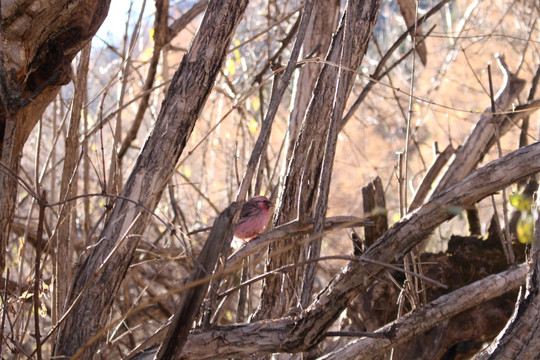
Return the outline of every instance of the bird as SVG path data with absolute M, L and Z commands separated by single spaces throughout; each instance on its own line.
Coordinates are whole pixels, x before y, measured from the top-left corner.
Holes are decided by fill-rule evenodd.
M 248 242 L 259 235 L 264 229 L 268 222 L 270 215 L 270 209 L 273 205 L 271 201 L 265 196 L 256 196 L 247 201 L 242 207 L 238 223 L 234 233 L 234 237 L 240 240 L 244 243 Z

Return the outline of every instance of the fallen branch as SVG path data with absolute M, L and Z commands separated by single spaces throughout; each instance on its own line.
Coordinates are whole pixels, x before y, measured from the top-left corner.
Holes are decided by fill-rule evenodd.
M 517 288 L 525 284 L 526 264 L 522 264 L 516 268 L 497 274 L 492 275 L 440 297 L 424 307 L 420 308 L 385 326 L 366 337 L 353 341 L 346 346 L 324 356 L 320 360 L 349 359 L 356 358 L 371 359 L 389 350 L 396 345 L 401 344 L 420 334 L 425 332 L 444 321 L 460 313 Z
M 215 327 L 200 330 L 191 334 L 184 348 L 183 359 L 210 359 L 234 357 L 240 357 L 255 353 L 259 355 L 280 352 L 297 352 L 306 350 L 318 344 L 324 337 L 328 328 L 332 325 L 350 300 L 369 286 L 372 278 L 382 271 L 385 267 L 372 263 L 350 262 L 329 284 L 317 297 L 313 304 L 298 316 L 269 321 Z M 486 165 L 435 197 L 425 205 L 405 217 L 395 224 L 364 253 L 361 258 L 372 259 L 385 263 L 389 263 L 401 258 L 417 244 L 426 238 L 437 226 L 456 215 L 456 209 L 464 208 L 521 179 L 540 172 L 540 142 L 515 151 Z

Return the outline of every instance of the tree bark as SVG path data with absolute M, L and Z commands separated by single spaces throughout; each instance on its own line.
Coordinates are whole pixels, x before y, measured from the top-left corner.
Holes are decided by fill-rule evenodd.
M 110 0 L 88 1 L 28 1 L 24 2 L 10 0 L 2 2 L 2 24 L 4 55 L 4 66 L 8 72 L 15 72 L 17 84 L 20 91 L 20 101 L 34 95 L 33 101 L 24 104 L 17 112 L 17 129 L 14 148 L 14 153 L 19 154 L 25 142 L 44 110 L 56 95 L 61 86 L 68 83 L 72 78 L 71 61 L 96 32 L 108 13 Z M 0 117 L 0 134 L 4 132 L 5 120 Z M 61 74 L 54 78 L 55 73 Z M 46 89 L 39 89 L 45 85 Z
M 78 173 L 78 164 L 80 157 L 79 130 L 80 126 L 81 112 L 86 91 L 88 70 L 91 48 L 91 42 L 83 48 L 77 70 L 77 78 L 71 112 L 70 122 L 65 147 L 65 154 L 60 187 L 60 192 L 61 200 L 69 199 L 77 194 L 76 188 L 73 183 Z M 57 232 L 57 246 L 55 284 L 55 309 L 56 314 L 62 314 L 72 276 L 71 262 L 65 260 L 73 258 L 70 249 L 72 246 L 71 241 L 75 240 L 75 235 L 72 230 L 72 214 L 73 204 L 69 201 L 62 205 L 58 223 L 59 225 Z
M 299 216 L 300 223 L 312 220 L 324 153 L 325 144 L 330 124 L 329 119 L 344 109 L 334 109 L 334 100 L 339 99 L 347 99 L 356 76 L 354 72 L 344 71 L 339 83 L 339 90 L 336 94 L 340 70 L 338 66 L 325 64 L 320 74 L 297 140 L 284 182 L 283 192 L 280 196 L 278 212 L 273 226 L 285 223 Z M 377 16 L 380 4 L 379 0 L 369 1 L 349 1 L 340 25 L 333 38 L 326 60 L 335 64 L 339 63 L 344 48 L 351 48 L 350 56 L 342 65 L 355 70 L 360 64 L 370 39 Z M 283 284 L 281 276 L 272 276 L 265 279 L 261 294 L 261 302 L 254 318 L 259 319 L 274 318 L 282 315 L 296 302 L 294 284 L 287 283 Z M 271 271 L 296 261 L 298 257 L 297 251 L 285 253 L 279 256 L 273 256 L 272 253 L 287 245 L 280 241 L 269 246 L 269 259 L 264 270 Z M 275 301 L 277 294 L 281 294 L 282 301 Z M 359 15 L 350 19 L 351 13 Z
M 324 57 L 327 52 L 330 45 L 331 37 L 328 35 L 333 33 L 337 25 L 340 1 L 332 0 L 333 1 L 317 2 L 315 3 L 310 23 L 303 46 L 303 54 L 304 58 L 310 55 Z M 292 110 L 288 120 L 287 143 L 287 161 L 289 160 L 294 149 L 294 145 L 298 137 L 298 133 L 307 108 L 309 104 L 317 79 L 323 65 L 315 63 L 308 63 L 300 69 L 294 93 Z M 314 54 L 311 53 L 316 50 Z
M 527 267 L 523 264 L 514 269 L 498 274 L 492 275 L 441 297 L 427 305 L 412 312 L 397 320 L 386 325 L 374 332 L 384 337 L 366 337 L 353 341 L 346 346 L 331 353 L 321 358 L 326 360 L 349 359 L 373 359 L 394 347 L 405 342 L 463 311 L 474 307 L 523 285 Z
M 366 186 L 362 188 L 363 204 L 364 215 L 370 220 L 374 221 L 374 226 L 364 228 L 365 237 L 364 241 L 366 248 L 370 246 L 382 235 L 388 230 L 388 225 L 386 203 L 384 195 L 384 190 L 381 178 L 377 176 L 375 179 Z
M 540 205 L 540 198 L 536 197 L 536 206 L 533 206 L 533 213 L 535 213 L 535 221 L 534 240 L 532 244 L 528 255 L 527 268 L 527 277 L 525 293 L 516 306 L 514 314 L 508 324 L 490 346 L 475 356 L 474 360 L 495 359 L 518 359 L 523 360 L 532 359 L 537 359 L 540 352 L 540 328 L 538 325 L 538 319 L 540 315 Z
M 209 280 L 184 292 L 170 325 L 169 330 L 156 358 L 158 360 L 164 360 L 179 359 L 181 351 L 186 341 L 196 317 L 209 285 Z M 222 212 L 214 223 L 210 234 L 197 260 L 198 264 L 189 279 L 191 283 L 198 281 L 212 274 L 218 262 L 219 256 L 227 253 L 233 237 L 234 229 L 232 224 L 237 222 L 239 216 L 242 203 L 235 202 Z M 232 218 L 236 216 L 236 221 Z
M 71 61 L 96 32 L 108 13 L 110 0 L 101 0 L 97 1 L 83 0 L 74 2 L 66 0 L 56 1 L 22 1 L 8 0 L 1 3 L 1 31 L 0 45 L 2 52 L 0 59 L 0 66 L 4 71 L 0 72 L 1 82 L 10 85 L 9 103 L 0 100 L 0 157 L 9 170 L 0 170 L 0 182 L 3 190 L 0 194 L 0 270 L 5 268 L 5 252 L 10 232 L 10 225 L 14 215 L 17 184 L 15 178 L 17 174 L 22 149 L 30 133 L 48 105 L 54 98 L 61 87 L 69 82 L 72 76 Z
M 395 224 L 355 262 L 350 263 L 320 292 L 312 305 L 297 317 L 287 317 L 276 320 L 220 327 L 194 332 L 189 338 L 184 351 L 184 359 L 210 359 L 245 356 L 254 353 L 295 352 L 304 351 L 319 343 L 328 329 L 334 322 L 352 297 L 364 291 L 374 278 L 385 268 L 371 262 L 362 262 L 362 259 L 377 260 L 387 264 L 400 259 L 434 230 L 437 226 L 456 215 L 455 209 L 468 206 L 513 183 L 540 171 L 540 142 L 515 151 L 475 171 L 471 174 Z
M 226 55 L 231 39 L 247 5 L 247 0 L 235 1 L 211 1 L 189 50 L 174 76 L 155 125 L 144 145 L 111 215 L 99 237 L 99 241 L 76 274 L 69 300 L 71 306 L 60 329 L 54 354 L 58 356 L 73 356 L 77 351 L 84 360 L 92 357 L 97 347 L 97 336 L 92 344 L 87 344 L 99 331 L 107 321 L 112 301 L 128 268 L 141 235 L 146 227 L 151 215 L 138 204 L 151 211 L 155 208 L 192 131 L 196 121 L 209 95 Z

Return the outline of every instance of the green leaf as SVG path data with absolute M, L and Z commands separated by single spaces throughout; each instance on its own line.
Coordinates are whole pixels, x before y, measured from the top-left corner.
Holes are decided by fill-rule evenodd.
M 256 132 L 258 127 L 258 123 L 256 119 L 251 119 L 250 124 L 249 122 L 248 128 L 251 133 L 255 133 Z
M 534 242 L 534 220 L 532 215 L 528 214 L 523 214 L 518 221 L 516 230 L 517 232 L 518 240 L 520 243 L 527 244 Z
M 532 204 L 532 199 L 521 194 L 513 194 L 509 195 L 510 204 L 515 208 L 518 210 L 523 211 L 530 212 Z

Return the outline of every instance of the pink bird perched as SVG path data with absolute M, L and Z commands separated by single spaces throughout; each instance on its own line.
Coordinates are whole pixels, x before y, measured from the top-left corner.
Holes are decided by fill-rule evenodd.
M 265 196 L 256 196 L 245 203 L 242 208 L 239 221 L 235 230 L 234 237 L 246 243 L 254 238 L 262 232 L 268 222 L 270 215 L 270 209 L 273 205 L 271 201 Z

